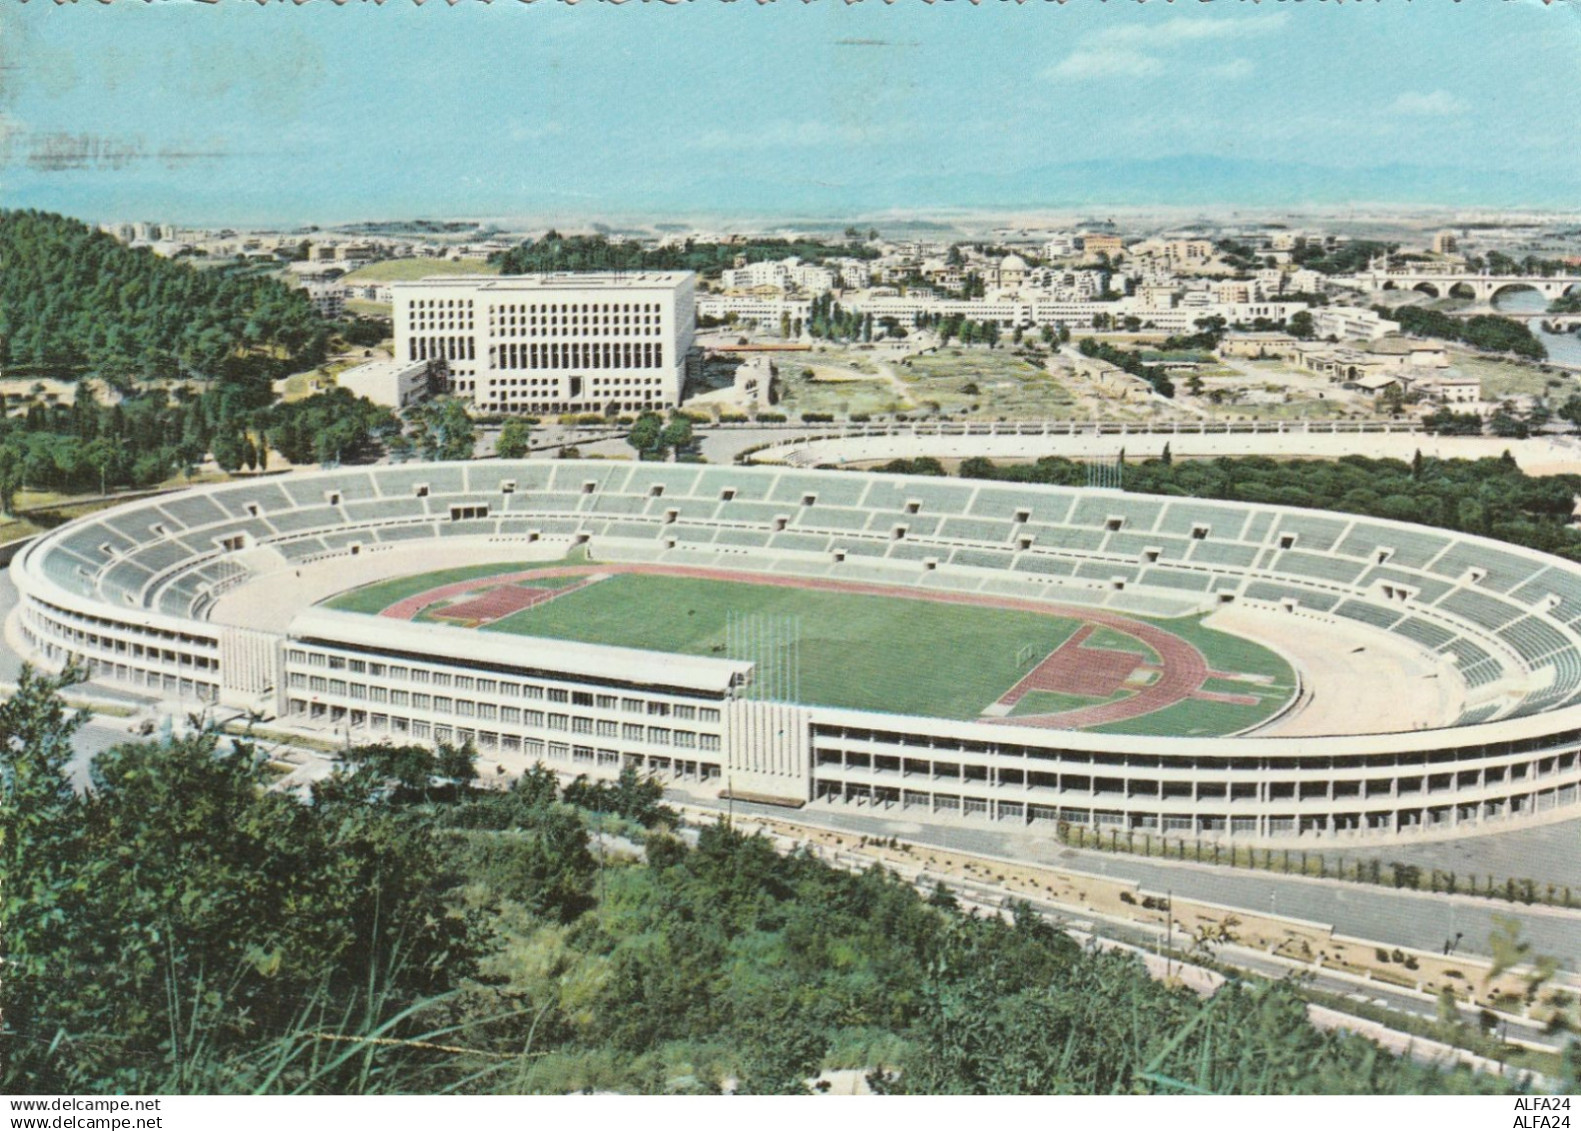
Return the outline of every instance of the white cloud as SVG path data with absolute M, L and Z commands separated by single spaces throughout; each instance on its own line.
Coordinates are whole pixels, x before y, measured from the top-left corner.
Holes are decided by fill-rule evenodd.
M 1044 77 L 1060 80 L 1117 77 L 1142 77 L 1171 71 L 1188 77 L 1194 75 L 1216 79 L 1241 79 L 1253 74 L 1254 66 L 1249 59 L 1238 57 L 1219 62 L 1192 57 L 1191 49 L 1201 44 L 1211 53 L 1213 44 L 1244 40 L 1276 33 L 1288 21 L 1284 13 L 1230 17 L 1174 16 L 1166 19 L 1105 28 L 1086 38 L 1074 52 L 1048 69 Z
M 1276 32 L 1288 21 L 1284 12 L 1234 17 L 1175 16 L 1152 23 L 1139 23 L 1105 29 L 1092 36 L 1090 42 L 1133 47 L 1165 48 L 1182 44 L 1252 38 Z
M 1115 77 L 1138 77 L 1160 73 L 1164 64 L 1156 57 L 1129 50 L 1099 49 L 1075 52 L 1045 72 L 1048 77 L 1059 79 L 1085 79 Z
M 1421 116 L 1445 116 L 1459 113 L 1469 108 L 1465 102 L 1448 91 L 1440 89 L 1430 92 L 1407 91 L 1400 94 L 1388 108 L 1389 112 Z
M 1251 60 L 1243 57 L 1237 57 L 1222 63 L 1208 66 L 1202 69 L 1202 74 L 1216 79 L 1241 79 L 1250 77 L 1257 69 Z

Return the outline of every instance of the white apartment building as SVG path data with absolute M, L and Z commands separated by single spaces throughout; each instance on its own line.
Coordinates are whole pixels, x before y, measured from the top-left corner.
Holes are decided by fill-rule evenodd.
M 1044 243 L 1041 250 L 1043 257 L 1047 259 L 1056 259 L 1068 257 L 1075 255 L 1077 251 L 1077 242 L 1074 233 L 1057 233 L 1050 236 Z
M 1383 318 L 1374 311 L 1362 307 L 1330 306 L 1313 308 L 1312 313 L 1315 336 L 1321 339 L 1341 339 L 1371 340 L 1400 332 L 1400 324 Z
M 308 282 L 304 287 L 307 297 L 321 317 L 328 319 L 337 319 L 343 316 L 345 311 L 345 303 L 348 297 L 348 288 L 332 282 Z
M 679 404 L 695 332 L 695 275 L 690 272 L 604 273 L 437 277 L 391 285 L 397 359 L 407 361 L 445 360 L 450 374 L 449 391 L 485 412 L 549 413 L 660 410 Z
M 845 289 L 865 289 L 875 282 L 875 273 L 870 263 L 864 260 L 848 258 L 832 261 L 831 266 L 837 270 L 841 287 Z
M 833 288 L 837 277 L 835 271 L 827 267 L 803 263 L 794 256 L 780 261 L 762 261 L 722 271 L 721 282 L 727 290 L 751 290 L 761 288 L 787 289 L 794 288 L 820 294 Z
M 732 314 L 738 322 L 753 322 L 766 327 L 777 328 L 784 317 L 806 321 L 810 318 L 811 299 L 793 299 L 775 296 L 737 295 L 709 295 L 700 295 L 696 300 L 696 313 L 698 317 L 709 317 L 723 321 Z

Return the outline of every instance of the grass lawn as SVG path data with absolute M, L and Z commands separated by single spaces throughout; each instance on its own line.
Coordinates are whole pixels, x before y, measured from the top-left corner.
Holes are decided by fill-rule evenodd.
M 1581 380 L 1559 369 L 1543 374 L 1536 363 L 1526 363 L 1464 351 L 1451 350 L 1449 356 L 1453 366 L 1468 376 L 1474 376 L 1482 380 L 1484 400 L 1493 401 L 1515 396 L 1548 395 L 1560 402 L 1581 389 Z
M 576 555 L 554 562 L 501 562 L 472 565 L 396 578 L 367 585 L 338 594 L 322 603 L 327 607 L 336 610 L 375 614 L 395 603 L 428 590 L 455 582 L 559 565 L 580 564 L 585 561 L 585 555 Z M 575 579 L 551 579 L 563 582 Z
M 1026 693 L 1010 712 L 1011 717 L 1065 712 L 1109 702 L 1126 697 L 1133 692 L 1126 691 L 1108 698 L 1084 696 L 1048 691 L 1035 690 Z
M 1286 694 L 1295 687 L 1294 673 L 1286 662 L 1274 652 L 1254 642 L 1204 626 L 1199 617 L 1185 617 L 1163 622 L 1160 626 L 1198 648 L 1206 658 L 1211 669 L 1219 672 L 1265 676 L 1271 679 L 1270 687 L 1282 689 Z M 1237 682 L 1218 689 L 1241 694 L 1253 694 L 1258 685 Z
M 431 276 L 475 274 L 497 274 L 499 270 L 481 259 L 461 259 L 457 260 L 424 258 L 390 260 L 374 263 L 348 274 L 340 281 L 348 285 L 415 280 Z
M 1063 617 L 898 598 L 825 592 L 768 585 L 624 574 L 497 621 L 484 629 L 696 655 L 724 657 L 726 622 L 729 613 L 800 618 L 800 698 L 809 703 L 971 720 L 1017 682 L 1026 670 L 1016 664 L 1016 650 L 1026 642 L 1050 651 L 1075 630 L 1077 622 Z
M 1159 663 L 1159 657 L 1153 649 L 1137 638 L 1125 633 L 1100 625 L 1083 641 L 1082 647 L 1134 653 L 1145 657 L 1146 662 Z
M 1214 736 L 1232 733 L 1253 725 L 1269 716 L 1272 704 L 1265 703 L 1257 706 L 1248 706 L 1196 700 L 1184 700 L 1154 712 L 1124 721 L 1090 728 L 1093 732 L 1172 736 Z

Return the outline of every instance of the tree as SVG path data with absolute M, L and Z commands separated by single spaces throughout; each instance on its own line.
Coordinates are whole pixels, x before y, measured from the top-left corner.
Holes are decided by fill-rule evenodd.
M 238 433 L 228 430 L 216 434 L 212 443 L 211 448 L 216 464 L 226 473 L 234 473 L 242 467 L 245 461 L 245 450 L 242 437 Z
M 736 1005 L 737 1019 L 730 1028 L 739 1064 L 737 1094 L 808 1095 L 807 1080 L 816 1074 L 829 1042 L 823 1028 L 814 1022 L 809 1009 L 801 1003 L 793 985 L 776 984 Z
M 464 402 L 454 397 L 443 397 L 434 401 L 414 406 L 407 410 L 407 422 L 415 445 L 426 460 L 459 460 L 472 458 L 475 449 L 476 437 L 474 424 Z
M 14 693 L 0 705 L 0 876 L 0 951 L 7 957 L 1 1036 L 10 1047 L 0 1077 L 10 1091 L 57 1091 L 44 1049 L 55 1034 L 48 1010 L 54 979 L 69 976 L 65 960 L 82 891 L 80 798 L 72 791 L 68 770 L 72 737 L 88 716 L 66 711 L 58 692 L 81 673 L 73 671 L 58 679 L 43 678 L 24 665 Z M 32 1039 L 17 1040 L 18 1032 Z
M 643 458 L 655 458 L 662 453 L 661 434 L 665 428 L 662 417 L 654 412 L 648 411 L 639 415 L 627 436 L 627 443 L 638 451 Z
M 1316 333 L 1313 317 L 1309 310 L 1297 311 L 1290 316 L 1288 324 L 1290 333 L 1297 338 L 1304 340 L 1311 340 Z
M 23 458 L 16 446 L 8 443 L 0 446 L 0 512 L 8 516 L 14 515 L 15 497 L 23 484 Z
M 530 452 L 530 426 L 523 417 L 513 416 L 505 421 L 495 447 L 496 455 L 503 459 L 522 459 Z
M 689 417 L 676 412 L 662 429 L 658 439 L 659 446 L 678 452 L 690 446 L 693 441 L 693 424 Z

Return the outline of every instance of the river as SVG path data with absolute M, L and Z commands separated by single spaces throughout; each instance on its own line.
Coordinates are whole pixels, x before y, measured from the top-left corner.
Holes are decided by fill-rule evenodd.
M 1513 291 L 1507 291 L 1495 297 L 1493 307 L 1508 314 L 1534 316 L 1525 319 L 1533 334 L 1544 344 L 1551 360 L 1569 365 L 1581 366 L 1581 337 L 1575 333 L 1555 334 L 1542 330 L 1540 315 L 1546 311 L 1548 303 L 1536 290 L 1525 289 Z

